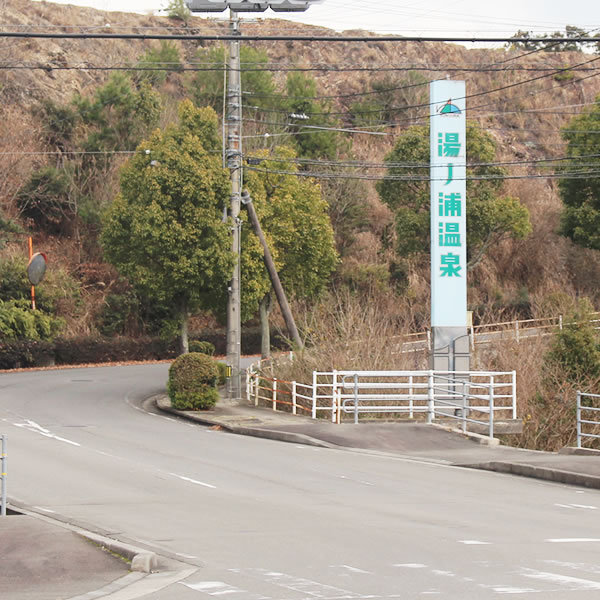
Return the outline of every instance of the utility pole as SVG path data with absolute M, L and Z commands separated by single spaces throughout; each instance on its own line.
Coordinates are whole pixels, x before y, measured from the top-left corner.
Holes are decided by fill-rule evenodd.
M 227 386 L 229 399 L 241 399 L 241 370 L 240 366 L 241 344 L 241 308 L 240 265 L 241 239 L 241 222 L 239 218 L 242 186 L 242 99 L 240 53 L 240 39 L 231 39 L 230 43 L 226 111 L 227 138 L 226 145 L 227 166 L 230 170 L 232 187 L 229 214 L 232 231 L 232 248 L 235 258 L 235 264 L 228 291 L 227 330 L 227 364 L 231 370 Z M 240 21 L 237 12 L 263 12 L 270 8 L 276 12 L 303 12 L 311 5 L 320 3 L 324 0 L 183 0 L 191 13 L 222 12 L 229 8 L 230 12 L 230 37 L 238 38 L 240 34 Z
M 242 180 L 242 109 L 240 47 L 240 40 L 231 40 L 229 52 L 229 74 L 227 90 L 227 108 L 226 112 L 227 128 L 227 146 L 226 150 L 227 164 L 231 174 L 231 187 L 230 214 L 232 233 L 232 249 L 235 259 L 235 264 L 229 288 L 227 319 L 227 363 L 231 370 L 228 382 L 228 394 L 230 399 L 241 400 L 241 371 L 240 367 L 241 345 L 241 298 L 240 275 L 241 239 L 241 221 L 239 217 L 241 200 Z M 231 35 L 240 35 L 240 20 L 236 11 L 230 10 L 230 25 Z

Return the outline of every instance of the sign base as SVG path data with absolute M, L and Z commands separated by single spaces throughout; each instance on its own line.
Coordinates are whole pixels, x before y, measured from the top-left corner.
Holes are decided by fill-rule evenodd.
M 433 341 L 433 348 L 431 356 L 431 369 L 438 371 L 470 371 L 470 354 L 469 335 L 467 327 L 432 327 Z

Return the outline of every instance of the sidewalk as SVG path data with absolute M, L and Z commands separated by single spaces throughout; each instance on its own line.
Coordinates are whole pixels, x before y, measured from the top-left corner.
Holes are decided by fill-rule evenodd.
M 178 411 L 173 409 L 167 396 L 161 395 L 153 399 L 159 409 L 208 426 L 217 427 L 232 433 L 329 448 L 348 448 L 364 451 L 388 453 L 428 461 L 530 477 L 584 487 L 600 489 L 600 452 L 565 449 L 559 453 L 532 451 L 494 444 L 488 445 L 488 439 L 481 436 L 470 436 L 438 426 L 409 422 L 385 423 L 334 424 L 323 419 L 314 420 L 310 417 L 297 415 L 221 398 L 212 411 Z

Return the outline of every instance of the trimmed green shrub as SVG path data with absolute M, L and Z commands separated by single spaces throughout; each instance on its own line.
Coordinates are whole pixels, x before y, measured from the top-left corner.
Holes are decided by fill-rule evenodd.
M 209 356 L 213 356 L 215 352 L 215 346 L 210 342 L 206 341 L 192 340 L 189 344 L 189 353 L 201 353 Z
M 221 361 L 217 361 L 216 364 L 218 371 L 217 385 L 225 385 L 228 375 L 229 368 L 227 364 Z
M 173 407 L 179 410 L 204 410 L 214 407 L 219 397 L 216 387 L 218 375 L 218 369 L 214 360 L 202 353 L 188 353 L 180 356 L 173 362 L 169 370 L 169 377 L 167 385 L 167 391 Z
M 52 364 L 54 361 L 53 353 L 54 349 L 52 342 L 35 340 L 25 340 L 5 341 L 0 342 L 0 369 L 7 369 L 24 368 L 38 366 L 46 366 Z
M 76 364 L 135 361 L 156 360 L 175 358 L 177 354 L 177 347 L 176 342 L 155 338 L 142 337 L 138 338 L 121 337 L 109 338 L 85 338 L 58 339 L 55 343 L 56 364 Z

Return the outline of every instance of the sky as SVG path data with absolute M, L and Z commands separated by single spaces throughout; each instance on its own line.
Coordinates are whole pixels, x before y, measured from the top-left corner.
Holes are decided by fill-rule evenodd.
M 323 0 L 321 4 L 312 6 L 307 12 L 295 15 L 285 14 L 284 18 L 326 27 L 339 31 L 354 29 L 363 29 L 378 33 L 408 35 L 453 36 L 469 35 L 484 36 L 510 36 L 518 30 L 532 31 L 538 34 L 563 30 L 568 23 L 600 34 L 600 0 L 502 0 L 496 2 L 477 0 L 398 0 Z M 169 0 L 53 0 L 61 3 L 93 7 L 101 10 L 146 13 L 156 13 L 166 7 Z M 256 13 L 256 17 L 274 18 L 278 14 L 268 10 L 266 13 Z M 226 17 L 227 13 L 212 13 L 213 17 Z

